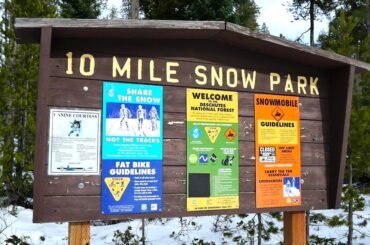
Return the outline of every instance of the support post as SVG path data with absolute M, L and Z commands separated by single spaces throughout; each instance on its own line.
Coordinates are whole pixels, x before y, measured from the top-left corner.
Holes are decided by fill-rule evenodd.
M 306 230 L 305 213 L 304 211 L 301 211 L 297 212 L 284 212 L 284 245 L 305 245 L 306 243 Z
M 68 245 L 89 245 L 90 243 L 90 222 L 70 222 L 69 225 L 68 233 L 69 241 Z

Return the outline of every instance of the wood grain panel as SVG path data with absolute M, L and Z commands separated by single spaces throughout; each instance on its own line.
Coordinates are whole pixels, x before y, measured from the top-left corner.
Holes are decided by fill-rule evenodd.
M 46 195 L 74 196 L 87 195 L 100 195 L 101 187 L 101 180 L 100 176 L 59 176 L 57 177 L 49 176 L 46 183 L 47 187 Z M 163 168 L 163 194 L 186 194 L 186 166 L 167 166 Z M 302 185 L 302 190 L 324 190 L 328 189 L 326 179 L 327 175 L 326 166 L 302 166 L 302 178 L 304 182 Z M 239 186 L 240 192 L 255 192 L 255 166 L 239 167 Z
M 329 142 L 329 123 L 320 121 L 313 121 L 301 120 L 301 126 L 300 130 L 301 136 L 301 142 L 313 143 L 325 143 Z M 186 139 L 186 118 L 185 114 L 181 113 L 164 113 L 164 137 L 174 139 L 174 138 L 181 139 Z M 255 137 L 254 118 L 252 117 L 239 117 L 239 140 L 254 141 Z
M 211 64 L 195 62 L 172 60 L 155 57 L 151 58 L 140 57 L 142 61 L 142 78 L 138 74 L 138 57 L 129 57 L 131 66 L 129 77 L 126 73 L 122 78 L 118 73 L 115 78 L 112 71 L 113 56 L 105 55 L 103 57 L 92 54 L 95 58 L 95 67 L 93 76 L 82 76 L 80 73 L 80 62 L 78 58 L 73 59 L 72 66 L 73 74 L 66 75 L 67 65 L 67 58 L 52 58 L 50 66 L 52 76 L 59 77 L 78 78 L 87 80 L 92 79 L 104 81 L 123 81 L 137 83 L 165 85 L 169 85 L 183 87 L 191 87 L 220 89 L 236 91 L 245 91 L 259 93 L 263 92 L 268 93 L 292 95 L 298 95 L 304 97 L 317 97 L 326 98 L 328 94 L 327 78 L 323 76 L 319 77 L 317 84 L 320 95 L 311 94 L 309 85 L 310 83 L 310 77 L 306 76 L 308 85 L 305 91 L 298 91 L 297 82 L 297 77 L 303 74 L 290 74 L 289 76 L 293 86 L 293 92 L 285 92 L 285 82 L 288 78 L 288 74 L 282 73 L 277 70 L 262 71 L 253 69 L 248 66 L 244 67 L 243 66 L 233 67 L 221 64 Z M 179 66 L 176 69 L 176 75 L 171 75 L 171 77 L 178 79 L 179 83 L 173 83 L 167 82 L 167 62 L 177 62 Z M 230 68 L 235 68 L 237 73 L 237 82 L 236 86 L 228 86 L 226 81 L 227 71 Z M 221 67 L 222 72 L 223 84 L 211 83 L 211 77 L 212 65 L 218 72 Z M 195 74 L 195 68 L 199 65 L 204 66 L 202 73 L 206 75 L 207 79 L 204 85 L 198 85 L 195 80 L 201 78 Z M 271 90 L 270 83 L 270 74 L 271 72 L 280 74 L 281 79 L 280 83 Z M 253 71 L 256 71 L 255 87 L 244 85 L 242 72 L 245 75 L 245 80 L 248 75 L 253 76 Z M 116 56 L 121 68 L 127 60 L 127 56 L 122 57 Z M 152 60 L 154 63 L 153 68 L 149 65 Z M 152 76 L 161 80 L 151 79 Z M 233 75 L 229 80 L 233 81 Z M 153 69 L 152 75 L 149 71 Z
M 327 208 L 330 187 L 327 176 L 332 170 L 330 150 L 332 137 L 330 131 L 335 126 L 331 124 L 333 102 L 329 103 L 329 74 L 323 69 L 313 66 L 307 66 L 299 62 L 291 62 L 271 55 L 267 56 L 219 42 L 199 40 L 119 40 L 63 39 L 53 38 L 51 57 L 43 60 L 48 60 L 47 71 L 42 79 L 48 85 L 39 89 L 39 95 L 45 101 L 41 105 L 45 124 L 48 120 L 47 109 L 51 107 L 92 108 L 102 109 L 102 81 L 114 81 L 164 85 L 164 102 L 163 126 L 164 131 L 163 188 L 163 212 L 155 214 L 107 216 L 101 214 L 100 208 L 101 176 L 46 176 L 47 158 L 47 126 L 38 124 L 44 145 L 37 159 L 42 171 L 38 171 L 39 185 L 37 191 L 39 196 L 38 207 L 42 207 L 35 218 L 36 222 L 59 221 L 84 221 L 101 219 L 106 220 L 130 218 L 228 214 L 258 212 L 285 211 L 296 211 Z M 186 87 L 239 91 L 239 172 L 240 208 L 236 210 L 224 210 L 197 212 L 186 212 L 186 91 Z M 300 94 L 301 144 L 302 179 L 302 206 L 266 209 L 255 209 L 255 139 L 253 93 L 269 93 L 291 95 L 297 95 L 297 76 L 319 77 L 320 96 L 311 95 L 308 85 L 306 94 Z M 130 78 L 112 76 L 112 58 L 114 54 L 122 64 L 126 57 L 131 57 L 131 74 Z M 79 74 L 79 58 L 84 52 L 95 56 L 95 74 L 89 78 Z M 256 70 L 257 74 L 255 89 L 244 88 L 241 76 L 242 69 L 250 73 Z M 168 61 L 174 61 L 179 63 L 175 77 L 179 79 L 179 83 L 168 83 L 166 76 L 166 65 Z M 202 86 L 195 83 L 196 76 L 194 70 L 198 64 L 205 66 L 208 80 L 206 85 Z M 226 86 L 226 72 L 227 68 L 236 68 L 238 73 L 238 84 L 234 89 Z M 212 67 L 223 69 L 223 85 L 212 85 L 210 81 L 210 72 Z M 74 74 L 66 75 L 66 53 L 70 51 L 74 52 L 73 67 Z M 281 83 L 270 91 L 270 72 L 281 74 Z M 155 61 L 154 74 L 163 81 L 151 82 L 148 65 L 151 60 Z M 291 78 L 295 94 L 285 92 L 285 84 L 288 74 Z M 138 69 L 136 63 L 139 58 L 143 61 L 143 77 L 140 79 L 137 73 Z
M 159 40 L 152 39 L 148 40 L 132 39 L 118 39 L 113 40 L 101 39 L 97 40 L 77 39 L 54 39 L 52 57 L 55 58 L 64 58 L 67 52 L 74 51 L 75 57 L 79 57 L 84 53 L 91 53 L 98 57 L 110 57 L 112 54 L 117 56 L 124 57 L 158 58 L 209 64 L 221 64 L 234 67 L 249 67 L 263 71 L 280 71 L 286 73 L 307 75 L 326 76 L 326 72 L 315 67 L 307 66 L 299 62 L 290 62 L 276 57 L 272 54 L 267 57 L 250 50 L 242 49 L 228 44 L 206 40 L 163 39 Z
M 329 162 L 329 147 L 327 144 L 305 143 L 301 143 L 301 157 L 302 165 L 306 166 L 327 165 Z M 164 160 L 163 165 L 176 166 L 186 165 L 186 139 L 164 139 Z M 255 146 L 254 142 L 246 141 L 239 141 L 239 165 L 242 166 L 248 166 L 246 165 L 255 166 Z
M 96 80 L 73 79 L 69 78 L 51 77 L 50 80 L 50 86 L 48 100 L 48 104 L 51 106 L 63 106 L 86 107 L 87 105 L 91 108 L 101 108 L 102 104 L 102 81 Z M 300 100 L 300 113 L 301 119 L 314 120 L 329 120 L 328 105 L 328 100 L 315 98 L 301 97 Z M 164 86 L 164 112 L 181 112 L 185 113 L 186 109 L 186 88 L 182 87 Z M 253 104 L 254 93 L 243 92 L 239 92 L 239 115 L 244 116 L 254 116 L 254 102 Z M 84 91 L 84 87 L 88 87 L 88 91 Z
M 43 202 L 48 204 L 41 215 L 37 217 L 36 222 L 51 222 L 56 220 L 63 221 L 76 221 L 125 219 L 130 218 L 137 218 L 176 217 L 214 215 L 220 214 L 220 210 L 216 211 L 186 212 L 186 195 L 182 194 L 169 194 L 167 195 L 163 195 L 163 208 L 162 213 L 150 213 L 142 215 L 138 214 L 124 215 L 102 215 L 100 209 L 100 196 L 80 196 L 77 198 L 73 196 L 45 196 Z M 316 209 L 324 209 L 328 208 L 327 203 L 327 190 L 302 190 L 302 206 L 266 209 L 255 209 L 255 193 L 247 192 L 240 193 L 240 208 L 232 210 L 222 210 L 222 214 L 240 214 L 262 212 L 298 211 Z

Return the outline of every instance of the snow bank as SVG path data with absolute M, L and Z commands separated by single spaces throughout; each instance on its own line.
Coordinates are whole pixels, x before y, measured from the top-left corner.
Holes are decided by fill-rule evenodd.
M 191 217 L 164 219 L 158 219 L 151 221 L 145 220 L 145 231 L 147 244 L 190 244 L 194 238 L 202 239 L 206 242 L 214 241 L 217 244 L 232 244 L 232 238 L 224 237 L 222 229 L 215 230 L 214 226 L 217 216 L 209 216 L 207 217 Z M 31 244 L 52 245 L 63 245 L 68 243 L 67 239 L 68 235 L 68 223 L 60 223 L 32 224 L 32 210 L 21 208 L 23 207 L 9 207 L 0 211 L 0 243 L 3 244 L 6 239 L 13 235 L 20 237 L 25 237 L 26 241 Z M 124 222 L 112 225 L 103 225 L 96 222 L 91 227 L 91 244 L 94 245 L 112 244 L 113 235 L 116 230 L 123 232 L 130 226 L 132 227 L 131 232 L 137 235 L 138 240 L 141 236 L 141 219 L 128 222 Z M 332 228 L 328 227 L 325 223 L 310 226 L 310 235 L 314 234 L 322 237 L 331 238 L 335 238 L 337 242 L 346 242 L 347 227 L 343 226 Z M 360 212 L 355 212 L 354 221 L 356 223 L 364 218 L 370 221 L 370 195 L 364 196 L 366 204 L 365 210 Z M 353 234 L 357 237 L 353 244 L 370 244 L 370 233 L 369 224 L 365 227 L 355 227 L 363 233 L 367 232 L 367 236 L 361 237 L 357 231 Z M 346 215 L 342 209 L 334 210 L 313 211 L 313 213 L 321 213 L 328 217 Z M 226 220 L 221 226 L 228 225 L 231 229 L 235 228 L 236 224 L 243 219 L 237 216 L 233 216 L 230 220 Z M 284 238 L 281 230 L 278 235 L 272 235 L 272 239 L 264 244 L 276 244 Z M 273 221 L 276 226 L 281 229 L 283 223 L 271 218 L 269 215 L 264 215 L 264 219 L 268 221 Z M 235 231 L 234 236 L 240 235 L 246 238 L 246 231 Z M 251 214 L 242 220 L 246 222 L 255 216 Z M 14 208 L 17 212 L 11 212 Z

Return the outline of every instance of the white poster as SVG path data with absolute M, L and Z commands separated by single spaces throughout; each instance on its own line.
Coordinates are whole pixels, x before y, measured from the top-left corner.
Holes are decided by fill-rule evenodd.
M 100 175 L 100 126 L 101 114 L 100 110 L 61 109 L 52 108 L 50 112 L 49 145 L 49 152 L 48 175 Z

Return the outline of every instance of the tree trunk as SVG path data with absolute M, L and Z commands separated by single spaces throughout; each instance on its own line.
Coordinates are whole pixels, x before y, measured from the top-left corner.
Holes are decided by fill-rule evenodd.
M 258 232 L 257 230 L 258 234 L 258 245 L 261 245 L 262 243 L 262 230 L 263 226 L 262 221 L 262 217 L 260 213 L 257 214 L 258 222 L 258 228 L 257 226 Z
M 139 19 L 139 10 L 140 6 L 139 4 L 139 0 L 131 0 L 131 6 L 130 15 L 130 19 Z
M 250 245 L 254 245 L 254 241 L 255 239 L 254 235 L 250 237 Z M 252 222 L 252 226 L 254 230 L 255 227 L 255 217 L 253 217 Z
M 314 7 L 315 3 L 314 0 L 310 0 L 310 11 L 309 9 L 310 13 L 310 46 L 314 46 L 314 19 L 315 21 Z
M 2 168 L 1 174 L 0 183 L 4 183 L 6 188 L 9 188 L 9 183 L 11 183 L 12 173 L 12 162 L 13 156 L 9 153 L 14 151 L 8 149 L 12 149 L 12 142 L 14 142 L 12 139 L 12 135 L 9 131 L 9 126 L 11 118 L 9 110 L 3 110 L 1 114 L 1 123 L 3 124 L 3 128 L 1 132 L 1 140 L 0 144 L 2 145 L 2 155 L 0 158 L 1 161 L 0 164 Z M 4 33 L 9 30 L 9 26 L 5 24 L 3 20 L 11 18 L 8 11 L 7 5 L 3 5 L 3 14 L 1 17 L 2 22 L 0 28 L 1 28 L 0 33 L 2 37 L 3 41 L 2 48 L 6 46 L 6 44 L 10 44 L 10 38 Z M 11 100 L 6 101 L 6 108 L 11 108 Z M 9 81 L 5 82 L 4 80 L 6 86 L 10 87 Z
M 348 245 L 352 245 L 353 237 L 353 198 L 352 195 L 349 202 L 348 213 L 348 232 L 347 243 Z M 353 185 L 353 172 L 352 159 L 352 155 L 350 152 L 349 157 L 349 180 L 348 187 L 349 191 L 352 191 Z
M 145 245 L 145 239 L 146 241 L 145 236 L 145 219 L 142 219 L 142 239 L 141 237 L 142 241 L 142 244 Z
M 367 1 L 367 15 L 368 13 L 367 20 L 367 33 L 369 37 L 370 35 L 370 1 L 368 0 Z M 370 47 L 370 37 L 368 40 L 368 47 Z
M 310 219 L 310 211 L 306 211 L 305 215 L 306 217 L 305 216 L 306 220 L 306 244 L 310 244 L 310 235 L 309 231 Z

